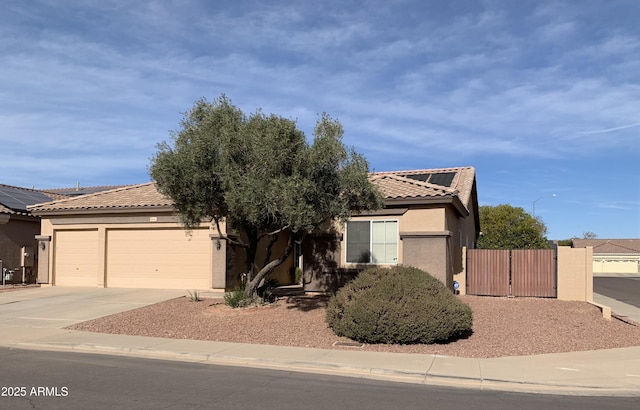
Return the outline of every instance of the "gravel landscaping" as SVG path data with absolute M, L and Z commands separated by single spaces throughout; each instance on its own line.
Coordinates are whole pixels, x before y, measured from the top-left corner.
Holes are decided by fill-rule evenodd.
M 325 323 L 325 310 L 328 299 L 322 296 L 298 296 L 283 298 L 270 305 L 240 309 L 232 309 L 225 305 L 222 299 L 204 299 L 196 303 L 184 297 L 74 325 L 68 329 L 95 332 L 172 338 L 291 346 L 326 349 L 343 349 L 387 352 L 420 353 L 479 358 L 528 355 L 640 346 L 640 326 L 615 319 L 605 320 L 597 307 L 584 302 L 569 302 L 552 299 L 458 296 L 473 309 L 473 334 L 467 338 L 444 344 L 422 345 L 367 345 L 360 347 L 345 346 L 340 344 L 351 344 L 349 339 L 337 337 Z

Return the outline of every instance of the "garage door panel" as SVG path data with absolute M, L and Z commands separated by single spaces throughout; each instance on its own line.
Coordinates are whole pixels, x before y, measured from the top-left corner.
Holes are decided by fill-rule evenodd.
M 180 229 L 162 230 L 147 229 L 143 230 L 110 230 L 107 234 L 107 287 L 135 287 L 189 289 L 201 289 L 210 287 L 211 271 L 209 260 L 211 256 L 211 241 L 208 230 L 194 230 L 190 236 L 186 236 L 184 231 Z
M 97 286 L 98 260 L 98 230 L 88 230 L 86 231 L 56 231 L 55 241 L 54 284 L 61 286 Z

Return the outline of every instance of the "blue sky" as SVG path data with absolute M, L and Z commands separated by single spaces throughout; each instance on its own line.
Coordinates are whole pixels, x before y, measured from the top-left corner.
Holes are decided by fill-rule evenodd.
M 0 20 L 0 183 L 40 188 L 140 183 L 150 180 L 147 169 L 157 143 L 169 139 L 169 130 L 177 130 L 183 113 L 201 96 L 211 100 L 223 93 L 247 113 L 261 110 L 296 120 L 309 139 L 319 114 L 325 111 L 344 125 L 346 142 L 367 157 L 373 171 L 464 166 L 476 167 L 480 205 L 510 204 L 535 213 L 548 225 L 549 238 L 562 239 L 592 231 L 602 238 L 640 238 L 640 24 L 640 1 L 623 1 L 315 1 L 31 1 L 4 2 Z

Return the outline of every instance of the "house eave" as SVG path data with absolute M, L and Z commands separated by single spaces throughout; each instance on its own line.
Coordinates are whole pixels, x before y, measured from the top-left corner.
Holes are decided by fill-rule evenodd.
M 377 210 L 369 211 L 364 211 L 357 213 L 353 214 L 353 216 L 392 216 L 401 215 L 405 214 L 409 209 L 405 207 L 399 208 L 389 208 L 385 207 Z
M 39 218 L 35 215 L 23 212 L 16 212 L 12 213 L 0 213 L 0 224 L 7 224 L 10 220 L 33 221 L 39 220 Z
M 466 207 L 463 205 L 458 196 L 444 196 L 440 197 L 422 197 L 385 199 L 385 207 L 411 206 L 422 205 L 437 205 L 441 204 L 446 205 L 452 205 L 461 216 L 465 217 L 470 214 Z
M 70 209 L 46 210 L 31 210 L 32 214 L 40 217 L 61 216 L 68 216 L 106 214 L 120 214 L 143 213 L 175 213 L 175 208 L 171 206 L 152 206 L 146 207 L 142 206 L 140 207 L 122 207 L 114 208 L 110 207 L 92 208 Z

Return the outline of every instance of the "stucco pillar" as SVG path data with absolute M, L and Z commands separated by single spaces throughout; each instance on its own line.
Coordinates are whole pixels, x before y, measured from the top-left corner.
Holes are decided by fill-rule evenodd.
M 585 301 L 589 302 L 593 301 L 593 265 L 592 261 L 593 247 L 579 248 L 572 248 L 564 246 L 558 246 L 557 285 L 557 297 L 559 300 L 576 301 Z
M 226 255 L 227 245 L 226 240 L 217 234 L 209 234 L 210 238 L 212 239 L 211 266 L 211 272 L 212 276 L 211 285 L 212 289 L 226 290 L 226 271 L 227 253 Z
M 109 285 L 106 282 L 106 263 L 107 251 L 106 247 L 107 241 L 107 231 L 104 227 L 100 226 L 98 229 L 98 255 L 96 278 L 96 285 L 99 287 L 105 287 Z
M 37 284 L 46 284 L 50 283 L 49 270 L 50 250 L 51 240 L 51 236 L 46 236 L 36 235 L 35 238 L 38 242 L 38 268 Z
M 418 268 L 425 271 L 445 284 L 448 288 L 452 289 L 453 276 L 449 264 L 450 257 L 447 243 L 451 235 L 451 231 L 439 231 L 437 232 L 401 232 L 400 237 L 403 242 L 402 247 L 403 251 L 402 258 L 402 265 Z

